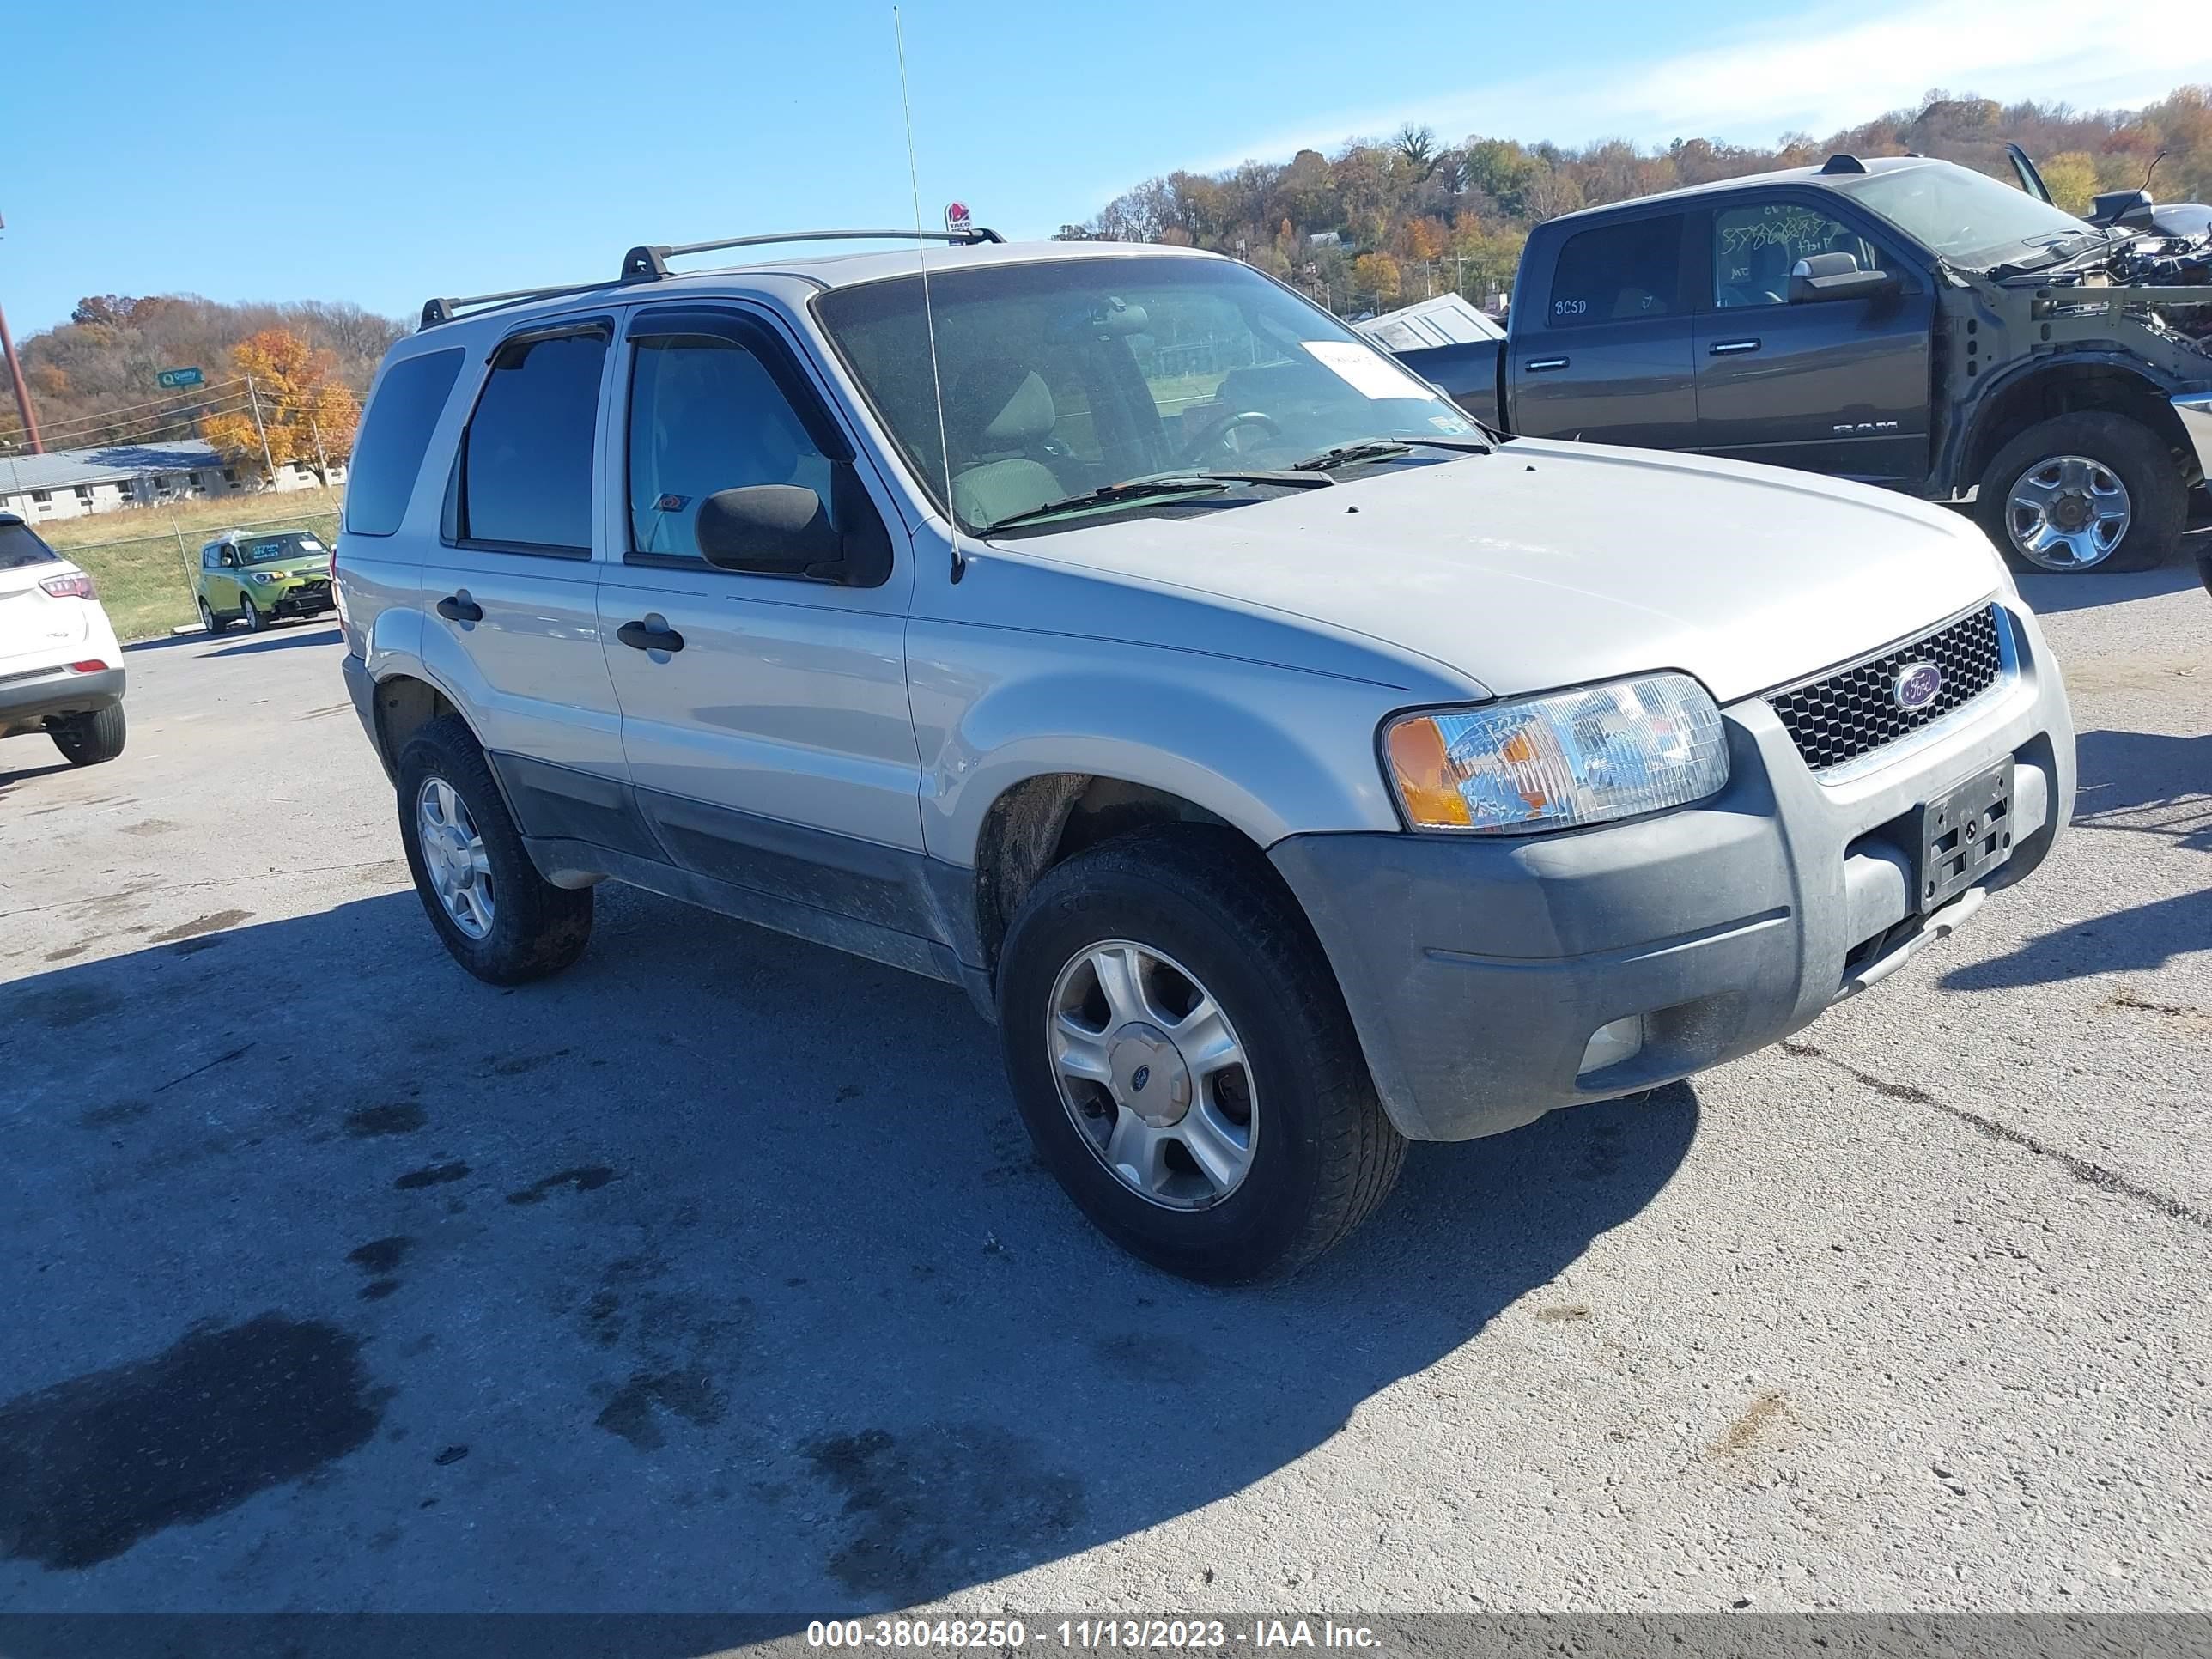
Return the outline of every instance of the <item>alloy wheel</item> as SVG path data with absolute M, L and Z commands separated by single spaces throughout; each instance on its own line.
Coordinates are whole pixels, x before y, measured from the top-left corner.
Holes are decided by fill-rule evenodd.
M 2042 569 L 2062 572 L 2083 570 L 2102 563 L 2121 544 L 2132 520 L 2132 505 L 2124 483 L 2111 468 L 2090 457 L 2066 455 L 2050 458 L 2027 468 L 2014 483 L 2007 501 L 2006 522 L 2012 543 L 2021 556 Z
M 417 830 L 424 867 L 435 893 L 449 917 L 469 938 L 480 939 L 488 936 L 493 925 L 495 900 L 487 849 L 465 802 L 448 782 L 435 775 L 424 779 L 417 798 Z

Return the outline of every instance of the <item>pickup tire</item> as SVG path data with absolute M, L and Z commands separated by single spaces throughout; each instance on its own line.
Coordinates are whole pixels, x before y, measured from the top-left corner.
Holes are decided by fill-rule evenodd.
M 1040 1158 L 1093 1224 L 1133 1255 L 1170 1273 L 1210 1284 L 1244 1283 L 1288 1277 L 1350 1234 L 1382 1204 L 1402 1169 L 1406 1144 L 1382 1112 L 1339 988 L 1307 921 L 1264 860 L 1232 830 L 1176 824 L 1137 831 L 1100 844 L 1049 870 L 1022 902 L 1006 939 L 997 976 L 1001 1036 L 1014 1097 Z
M 88 714 L 75 715 L 52 726 L 49 732 L 59 752 L 72 766 L 83 766 L 112 761 L 123 752 L 126 738 L 126 719 L 119 702 Z
M 594 908 L 591 889 L 565 890 L 545 881 L 532 864 L 474 735 L 459 717 L 448 714 L 426 723 L 406 744 L 398 762 L 397 785 L 400 834 L 410 873 L 429 921 L 455 960 L 474 975 L 492 984 L 509 987 L 547 976 L 571 965 L 588 944 Z
M 2149 429 L 2125 416 L 2082 410 L 2045 421 L 2020 434 L 2000 450 L 1982 477 L 1976 505 L 1977 518 L 2005 558 L 2021 571 L 2068 574 L 2148 569 L 2166 562 L 2179 543 L 2186 516 L 2188 487 L 2163 441 Z M 2095 531 L 2098 522 L 2122 530 L 2108 546 Z

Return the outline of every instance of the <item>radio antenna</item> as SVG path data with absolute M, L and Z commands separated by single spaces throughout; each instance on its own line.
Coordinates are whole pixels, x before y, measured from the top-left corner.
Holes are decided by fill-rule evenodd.
M 949 454 L 949 434 L 946 427 L 927 256 L 927 245 L 921 210 L 900 9 L 894 4 L 892 9 L 915 228 L 917 258 L 920 269 L 934 398 L 940 439 L 940 458 L 945 483 L 947 526 L 951 544 L 950 579 L 956 586 L 963 579 L 966 562 L 960 544 L 957 511 L 951 499 L 952 483 Z

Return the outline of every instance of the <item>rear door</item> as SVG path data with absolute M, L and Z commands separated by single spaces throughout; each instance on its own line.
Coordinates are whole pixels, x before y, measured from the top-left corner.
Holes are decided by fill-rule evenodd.
M 619 714 L 598 636 L 599 516 L 593 457 L 602 424 L 614 320 L 604 313 L 533 324 L 493 343 L 449 476 L 440 544 L 425 553 L 423 661 L 466 711 L 501 776 L 525 835 L 582 839 L 639 853 L 653 851 L 628 803 Z
M 1710 273 L 1697 322 L 1698 447 L 1709 453 L 1897 486 L 1917 485 L 1929 467 L 1934 294 L 1925 276 L 1831 192 L 1762 190 L 1717 202 L 1709 217 Z M 1801 258 L 1838 252 L 1850 253 L 1864 270 L 1883 269 L 1899 278 L 1899 291 L 1888 295 L 1790 303 L 1790 270 Z
M 869 587 L 716 569 L 701 557 L 694 532 L 700 502 L 722 489 L 786 483 L 815 489 L 842 532 L 872 514 L 884 526 L 900 521 L 799 352 L 769 315 L 735 303 L 640 306 L 629 320 L 619 397 L 624 422 L 608 453 L 609 536 L 617 541 L 599 592 L 599 635 L 622 708 L 623 741 L 641 811 L 678 862 L 702 874 L 913 935 L 931 931 L 919 907 L 920 769 L 907 693 L 904 636 L 913 574 L 902 533 L 895 538 L 890 579 Z
M 1696 441 L 1697 407 L 1692 345 L 1694 320 L 1685 277 L 1686 215 L 1677 210 L 1626 214 L 1568 233 L 1547 270 L 1532 271 L 1527 286 L 1538 291 L 1516 297 L 1508 346 L 1509 411 L 1517 434 L 1665 448 L 1689 448 Z
M 74 568 L 52 553 L 27 525 L 14 520 L 0 522 L 0 678 L 13 672 L 26 672 L 75 659 L 77 647 L 86 637 L 89 606 L 79 599 L 56 599 L 40 585 L 43 580 L 73 573 Z

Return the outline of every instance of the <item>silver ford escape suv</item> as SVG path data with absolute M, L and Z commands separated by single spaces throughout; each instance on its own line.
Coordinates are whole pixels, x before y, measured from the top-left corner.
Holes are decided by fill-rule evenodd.
M 1320 309 L 1249 266 L 1205 253 L 1126 245 L 1008 246 L 979 231 L 936 246 L 781 259 L 776 238 L 630 252 L 615 282 L 430 305 L 381 368 L 359 440 L 335 563 L 351 698 L 396 790 L 404 848 L 430 922 L 464 968 L 502 986 L 561 970 L 586 947 L 596 884 L 611 878 L 964 987 L 1000 1030 L 1013 1093 L 1042 1158 L 1097 1225 L 1145 1260 L 1195 1279 L 1235 1282 L 1288 1273 L 1346 1236 L 1383 1200 L 1412 1139 L 1467 1139 L 1680 1078 L 1778 1040 L 1885 975 L 2039 865 L 2070 812 L 2074 743 L 2059 673 L 1997 557 L 1972 524 L 1902 497 L 1800 473 L 1670 454 L 1496 437 Z M 738 245 L 765 264 L 681 276 L 670 259 Z

